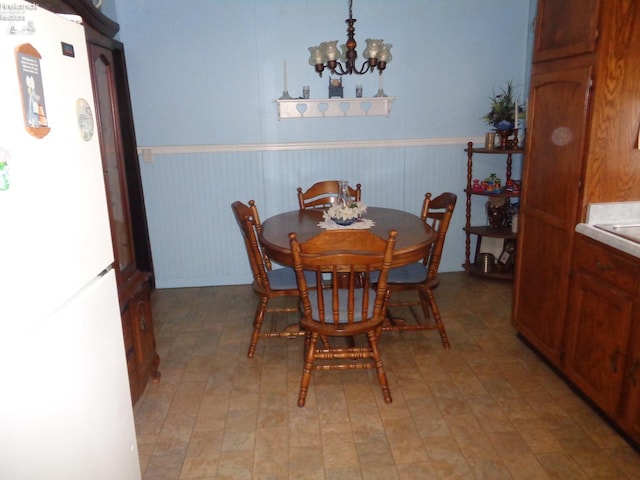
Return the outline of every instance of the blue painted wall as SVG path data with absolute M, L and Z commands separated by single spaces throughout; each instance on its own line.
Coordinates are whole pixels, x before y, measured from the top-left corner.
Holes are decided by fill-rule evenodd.
M 359 54 L 370 36 L 392 43 L 393 58 L 384 74 L 384 92 L 396 97 L 390 117 L 372 117 L 277 120 L 275 99 L 283 93 L 285 59 L 289 94 L 299 97 L 303 85 L 311 85 L 311 98 L 327 98 L 328 73 L 320 79 L 308 62 L 308 47 L 326 40 L 346 41 L 347 0 L 182 0 L 105 0 L 103 11 L 120 22 L 120 39 L 125 44 L 138 143 L 141 147 L 184 146 L 184 152 L 156 155 L 141 164 L 158 287 L 244 283 L 251 278 L 229 206 L 232 201 L 256 199 L 264 217 L 296 207 L 295 188 L 326 178 L 343 178 L 362 183 L 367 204 L 400 208 L 417 213 L 425 192 L 455 191 L 460 197 L 441 267 L 443 271 L 459 271 L 464 257 L 464 192 L 467 140 L 480 137 L 489 129 L 479 118 L 488 111 L 488 95 L 512 79 L 522 100 L 526 97 L 530 58 L 529 39 L 534 0 L 355 0 L 353 6 Z M 325 142 L 328 148 L 310 151 L 259 150 L 254 152 L 189 153 L 194 145 L 269 145 L 296 142 Z M 335 141 L 427 139 L 427 145 L 372 149 L 333 149 Z M 345 97 L 353 97 L 356 83 L 364 84 L 364 96 L 372 96 L 378 88 L 378 75 L 344 77 Z M 504 172 L 504 158 L 484 158 L 475 177 L 482 178 L 494 171 Z M 482 199 L 474 199 L 474 215 L 483 216 Z M 513 177 L 519 178 L 520 162 L 516 161 Z

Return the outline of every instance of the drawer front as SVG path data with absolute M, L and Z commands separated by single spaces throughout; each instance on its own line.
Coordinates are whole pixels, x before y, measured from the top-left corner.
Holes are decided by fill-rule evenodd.
M 617 251 L 605 245 L 578 234 L 576 237 L 576 241 L 574 253 L 574 269 L 579 269 L 593 274 L 632 295 L 637 296 L 640 276 L 640 259 L 635 259 Z

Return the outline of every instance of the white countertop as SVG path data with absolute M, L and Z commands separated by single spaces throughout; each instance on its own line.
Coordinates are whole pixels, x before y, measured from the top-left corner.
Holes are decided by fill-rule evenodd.
M 640 259 L 640 244 L 600 229 L 593 225 L 600 224 L 629 223 L 640 223 L 640 202 L 611 202 L 609 203 L 595 203 L 588 206 L 586 223 L 581 223 L 576 226 L 575 231 L 602 243 L 636 257 Z

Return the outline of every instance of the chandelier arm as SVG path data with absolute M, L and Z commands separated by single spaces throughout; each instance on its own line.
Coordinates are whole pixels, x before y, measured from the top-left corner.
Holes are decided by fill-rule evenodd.
M 345 69 L 342 64 L 342 63 L 338 61 L 336 65 L 336 68 L 332 69 L 332 73 L 340 76 L 344 75 L 348 73 L 348 69 Z M 339 71 L 338 69 L 339 66 Z
M 358 74 L 364 74 L 372 71 L 372 66 L 369 61 L 370 60 L 365 60 L 365 61 L 360 68 L 361 69 L 356 69 L 354 65 L 354 72 Z
M 360 75 L 368 73 L 375 71 L 375 65 L 372 65 L 369 60 L 365 60 L 365 61 L 358 70 L 353 64 L 349 69 L 349 64 L 345 69 L 341 62 L 336 62 L 336 66 L 332 69 L 327 66 L 331 71 L 332 74 L 340 76 L 354 73 Z

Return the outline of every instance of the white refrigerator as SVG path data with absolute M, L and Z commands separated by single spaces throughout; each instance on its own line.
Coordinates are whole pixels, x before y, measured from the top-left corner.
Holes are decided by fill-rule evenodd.
M 86 41 L 82 25 L 20 0 L 0 4 L 0 479 L 25 480 L 125 480 L 141 478 L 115 278 L 107 206 Z

